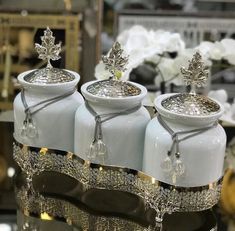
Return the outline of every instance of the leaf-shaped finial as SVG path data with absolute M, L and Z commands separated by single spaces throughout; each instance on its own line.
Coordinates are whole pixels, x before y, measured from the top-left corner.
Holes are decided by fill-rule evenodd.
M 203 60 L 202 62 L 202 57 L 199 52 L 196 52 L 193 56 L 192 60 L 189 60 L 189 65 L 187 69 L 186 70 L 183 66 L 181 69 L 181 72 L 183 76 L 183 79 L 186 85 L 191 85 L 191 92 L 194 93 L 196 93 L 192 91 L 195 91 L 195 87 L 201 87 L 205 85 L 207 81 L 209 73 L 208 67 L 205 66 Z
M 59 53 L 61 52 L 61 42 L 57 44 L 55 44 L 55 38 L 53 35 L 52 31 L 51 31 L 48 26 L 46 30 L 44 30 L 44 36 L 41 36 L 41 41 L 42 41 L 41 45 L 37 43 L 35 43 L 35 48 L 39 55 L 39 58 L 43 60 L 47 60 L 47 68 L 52 68 L 52 66 L 50 62 L 50 60 L 56 60 L 60 59 Z
M 124 56 L 124 51 L 121 47 L 121 45 L 119 42 L 115 42 L 112 47 L 112 48 L 109 53 L 105 56 L 102 56 L 102 60 L 105 65 L 105 69 L 109 71 L 112 75 L 112 78 L 118 80 L 122 77 L 122 74 L 125 70 L 126 72 L 126 66 L 128 62 L 128 56 Z

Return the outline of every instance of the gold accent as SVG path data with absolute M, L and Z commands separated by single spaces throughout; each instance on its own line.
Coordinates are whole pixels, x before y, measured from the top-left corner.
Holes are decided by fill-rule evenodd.
M 125 56 L 123 55 L 124 51 L 121 47 L 121 45 L 119 42 L 115 42 L 112 47 L 108 54 L 106 56 L 102 56 L 102 60 L 105 65 L 105 69 L 109 71 L 112 75 L 112 78 L 115 80 L 119 80 L 122 76 L 122 74 L 125 70 L 126 72 L 126 66 L 128 62 L 128 56 Z
M 40 219 L 45 220 L 53 220 L 53 217 L 49 215 L 47 214 L 49 213 L 44 212 L 40 214 Z
M 40 152 L 38 152 L 42 155 L 45 155 L 47 153 L 48 149 L 46 148 L 41 148 Z
M 235 193 L 234 195 L 235 189 L 235 170 L 230 168 L 227 171 L 225 174 L 224 178 L 223 185 L 221 193 L 221 205 L 222 211 L 226 218 L 229 220 L 234 222 L 235 220 Z
M 75 155 L 71 152 L 68 152 L 67 155 L 68 160 L 69 159 L 73 159 L 73 155 Z
M 187 69 L 183 67 L 181 68 L 181 72 L 183 76 L 183 79 L 186 85 L 191 85 L 191 89 L 192 93 L 195 93 L 195 87 L 201 87 L 205 85 L 207 81 L 209 74 L 209 72 L 208 67 L 205 66 L 202 60 L 202 57 L 199 52 L 196 52 L 191 60 L 189 60 L 189 65 Z
M 25 216 L 30 216 L 30 212 L 27 210 L 29 209 L 23 208 L 23 212 Z

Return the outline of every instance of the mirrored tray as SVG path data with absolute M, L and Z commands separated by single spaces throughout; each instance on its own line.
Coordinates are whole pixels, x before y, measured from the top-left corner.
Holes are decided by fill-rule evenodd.
M 144 201 L 136 195 L 119 191 L 100 189 L 92 189 L 84 191 L 83 185 L 73 178 L 61 173 L 47 171 L 33 177 L 32 185 L 28 184 L 25 174 L 19 174 L 16 178 L 16 198 L 20 211 L 18 218 L 18 227 L 28 226 L 36 228 L 36 230 L 55 230 L 59 222 L 67 223 L 67 227 L 64 223 L 61 230 L 68 230 L 117 231 L 121 230 L 144 231 L 157 230 L 153 228 L 155 224 L 155 211 L 149 208 L 145 208 Z M 166 215 L 164 219 L 162 230 L 171 231 L 190 231 L 188 230 L 202 231 L 215 230 L 216 224 L 215 216 L 211 210 L 206 210 L 199 212 L 186 212 L 174 213 L 170 215 Z
M 221 179 L 216 182 L 200 187 L 183 188 L 174 186 L 158 181 L 154 178 L 139 171 L 127 168 L 123 168 L 114 166 L 106 166 L 91 163 L 82 159 L 70 152 L 31 147 L 21 144 L 15 140 L 13 150 L 14 158 L 23 171 L 27 174 L 28 184 L 35 177 L 47 172 L 52 172 L 62 174 L 75 180 L 85 194 L 84 198 L 96 198 L 91 194 L 95 189 L 96 195 L 109 193 L 104 197 L 107 202 L 115 200 L 109 200 L 108 194 L 114 198 L 118 198 L 118 195 L 130 195 L 129 201 L 134 200 L 133 205 L 139 205 L 140 201 L 145 211 L 154 211 L 155 223 L 150 225 L 154 226 L 161 225 L 165 214 L 170 214 L 174 212 L 193 212 L 207 210 L 214 206 L 218 202 L 221 188 Z M 124 202 L 126 200 L 120 200 Z M 98 202 L 92 203 L 97 204 Z

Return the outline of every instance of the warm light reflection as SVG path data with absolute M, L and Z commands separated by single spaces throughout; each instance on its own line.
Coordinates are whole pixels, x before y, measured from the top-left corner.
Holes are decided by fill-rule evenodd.
M 152 177 L 151 180 L 152 184 L 155 184 L 156 180 L 156 179 Z
M 7 174 L 9 178 L 12 178 L 15 174 L 15 169 L 13 167 L 9 167 L 7 171 Z
M 40 154 L 43 155 L 45 155 L 47 153 L 48 149 L 46 148 L 41 148 L 40 150 Z
M 41 213 L 40 218 L 43 220 L 52 220 L 54 219 L 45 212 L 43 213 Z

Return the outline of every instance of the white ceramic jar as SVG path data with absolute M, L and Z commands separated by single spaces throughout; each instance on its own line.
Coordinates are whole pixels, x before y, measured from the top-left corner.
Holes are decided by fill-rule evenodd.
M 223 128 L 218 124 L 215 123 L 223 113 L 223 108 L 221 104 L 216 101 L 206 98 L 201 97 L 201 101 L 198 105 L 196 101 L 188 101 L 183 97 L 183 102 L 188 109 L 185 114 L 181 109 L 180 100 L 180 94 L 165 94 L 156 98 L 155 105 L 160 117 L 156 117 L 151 120 L 146 129 L 145 146 L 143 164 L 143 170 L 148 174 L 163 182 L 173 185 L 185 187 L 203 186 L 216 181 L 223 175 L 223 167 L 226 143 L 226 135 Z M 191 131 L 198 128 L 198 134 L 191 132 L 179 135 L 178 139 L 194 134 L 193 136 L 179 142 L 180 159 L 176 158 L 175 151 L 168 157 L 168 152 L 172 146 L 173 140 L 171 135 L 163 125 L 165 122 L 174 132 L 185 131 Z M 180 176 L 176 177 L 173 169 L 176 165 L 177 160 L 179 169 L 180 170 L 184 170 Z M 169 109 L 164 103 L 168 98 L 172 105 Z M 208 115 L 200 114 L 200 112 L 204 113 L 208 108 Z M 213 106 L 217 107 L 215 111 L 210 111 Z M 170 157 L 171 162 L 168 161 Z M 172 165 L 168 165 L 170 162 Z
M 145 130 L 147 124 L 150 120 L 150 116 L 146 109 L 142 105 L 142 99 L 146 96 L 147 92 L 146 88 L 136 83 L 127 82 L 125 83 L 130 84 L 141 91 L 138 95 L 126 96 L 116 95 L 116 89 L 106 85 L 103 90 L 103 95 L 99 96 L 89 92 L 88 88 L 98 83 L 107 83 L 104 81 L 92 81 L 83 85 L 81 89 L 83 95 L 88 104 L 100 115 L 106 114 L 113 115 L 113 113 L 119 113 L 134 108 L 134 110 L 128 113 L 117 116 L 101 124 L 102 128 L 102 139 L 107 149 L 107 158 L 103 161 L 96 159 L 91 160 L 92 162 L 120 166 L 128 167 L 140 170 L 142 166 Z M 85 104 L 78 108 L 75 118 L 75 138 L 74 142 L 75 146 L 75 153 L 85 159 L 89 159 L 89 150 L 94 139 L 94 135 L 96 123 L 94 115 L 90 112 Z M 115 80 L 107 80 L 108 85 L 110 81 L 116 83 Z
M 28 77 L 36 71 L 29 71 L 22 73 L 18 76 L 18 80 L 24 90 L 25 98 L 28 106 L 34 105 L 43 101 L 57 97 L 65 94 L 71 92 L 71 94 L 45 107 L 32 116 L 33 124 L 36 129 L 36 134 L 26 134 L 22 130 L 24 125 L 24 121 L 26 117 L 25 108 L 21 99 L 22 92 L 17 95 L 14 101 L 14 136 L 17 141 L 24 144 L 37 147 L 47 147 L 52 149 L 56 149 L 70 151 L 74 151 L 74 117 L 77 109 L 84 101 L 81 95 L 77 92 L 76 87 L 80 77 L 76 72 L 51 68 L 55 79 L 54 79 L 53 83 L 49 82 L 47 78 L 51 79 L 51 76 L 40 76 L 40 71 L 37 77 L 35 73 L 33 81 L 28 81 Z M 70 79 L 66 81 L 67 75 L 70 75 Z M 34 111 L 38 108 L 36 107 L 31 110 Z M 43 104 L 38 107 L 44 106 Z

